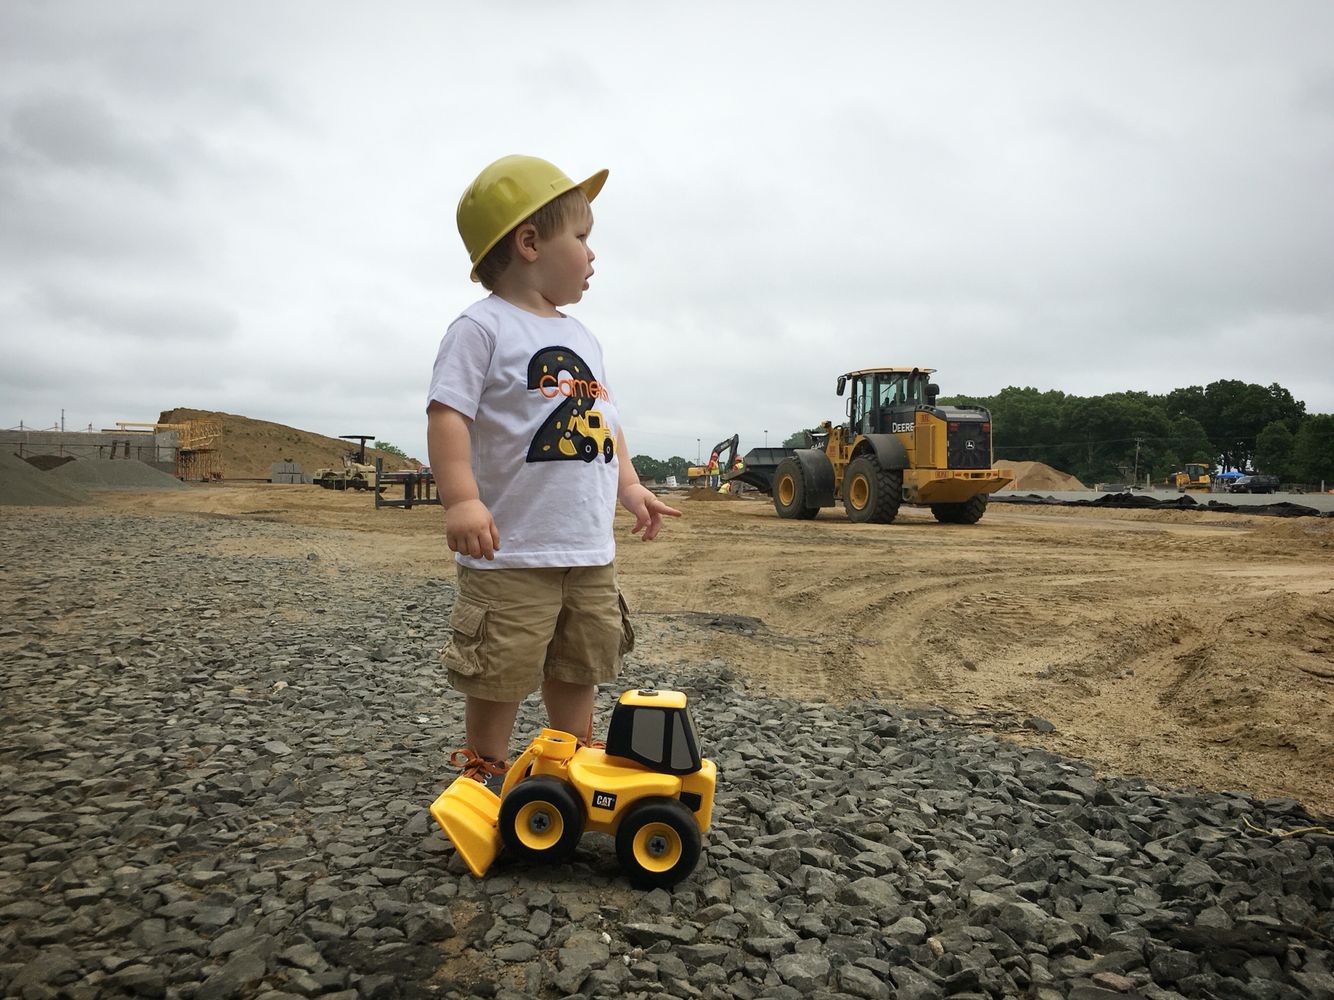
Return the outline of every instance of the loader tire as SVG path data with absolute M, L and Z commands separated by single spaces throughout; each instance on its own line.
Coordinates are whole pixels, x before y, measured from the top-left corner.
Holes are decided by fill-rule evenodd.
M 690 809 L 676 799 L 655 797 L 645 799 L 631 806 L 617 829 L 615 840 L 617 853 L 621 866 L 634 886 L 641 889 L 668 888 L 689 875 L 695 869 L 702 849 L 701 836 L 698 825 Z
M 900 470 L 883 470 L 874 455 L 864 454 L 851 461 L 845 470 L 842 487 L 844 506 L 850 520 L 859 523 L 890 523 L 895 519 L 901 502 L 902 486 L 902 474 Z
M 556 778 L 548 776 L 525 777 L 509 791 L 501 801 L 497 826 L 503 841 L 511 853 L 521 860 L 546 864 L 563 862 L 571 856 L 577 847 L 583 832 L 585 819 L 582 802 L 570 785 Z
M 780 462 L 774 475 L 772 492 L 775 508 L 780 518 L 805 520 L 816 518 L 819 508 L 809 503 L 809 485 L 806 480 L 804 469 L 796 458 L 788 458 Z
M 988 498 L 987 494 L 979 494 L 962 503 L 942 504 L 932 504 L 931 509 L 933 514 L 939 522 L 954 524 L 976 524 L 982 517 L 987 509 Z

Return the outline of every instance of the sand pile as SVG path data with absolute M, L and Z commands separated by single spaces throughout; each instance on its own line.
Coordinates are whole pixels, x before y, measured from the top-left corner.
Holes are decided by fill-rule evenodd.
M 54 480 L 46 474 L 7 450 L 0 450 L 0 506 L 68 506 L 89 503 L 89 498 L 77 485 Z
M 46 478 L 91 490 L 184 490 L 186 486 L 174 477 L 137 460 L 80 459 L 63 465 L 44 474 Z
M 1012 469 L 1015 475 L 1015 481 L 1007 486 L 1008 490 L 1071 491 L 1089 490 L 1087 486 L 1074 477 L 1041 462 L 1025 461 L 997 461 L 997 465 Z

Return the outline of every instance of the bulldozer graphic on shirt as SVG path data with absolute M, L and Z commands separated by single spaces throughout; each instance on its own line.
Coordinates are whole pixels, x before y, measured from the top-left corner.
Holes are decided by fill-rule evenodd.
M 607 463 L 611 462 L 615 452 L 615 442 L 601 412 L 596 410 L 590 410 L 582 414 L 574 413 L 568 418 L 567 425 L 557 444 L 558 451 L 567 457 L 573 458 L 577 457 L 587 462 L 593 461 L 600 452 Z

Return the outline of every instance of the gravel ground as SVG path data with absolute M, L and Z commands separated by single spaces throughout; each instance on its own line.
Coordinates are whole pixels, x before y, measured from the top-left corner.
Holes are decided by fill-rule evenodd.
M 839 706 L 774 699 L 749 689 L 720 663 L 676 664 L 647 620 L 624 682 L 686 689 L 721 785 L 701 867 L 673 892 L 636 893 L 618 873 L 609 838 L 588 836 L 571 865 L 535 870 L 501 860 L 484 881 L 468 876 L 425 810 L 450 777 L 442 763 L 461 730 L 461 700 L 447 693 L 435 665 L 453 589 L 344 562 L 324 531 L 218 517 L 59 516 L 23 509 L 0 519 L 0 650 L 0 993 L 16 997 L 357 997 L 434 996 L 801 997 L 1334 998 L 1334 838 L 1317 833 L 1280 838 L 1251 831 L 1313 825 L 1299 803 L 1096 778 L 1086 765 L 954 726 L 946 713 L 868 701 Z M 527 705 L 519 732 L 531 734 L 541 720 Z M 604 721 L 619 689 L 599 696 Z

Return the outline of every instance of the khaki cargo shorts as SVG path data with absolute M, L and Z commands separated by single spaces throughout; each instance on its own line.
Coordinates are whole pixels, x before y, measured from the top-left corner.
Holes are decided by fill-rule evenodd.
M 619 675 L 623 656 L 635 646 L 626 604 L 618 588 L 614 564 L 597 567 L 478 569 L 457 565 L 458 590 L 451 618 L 452 639 L 439 653 L 452 687 L 469 695 L 492 701 L 521 701 L 548 678 L 579 684 L 596 684 L 613 680 Z

